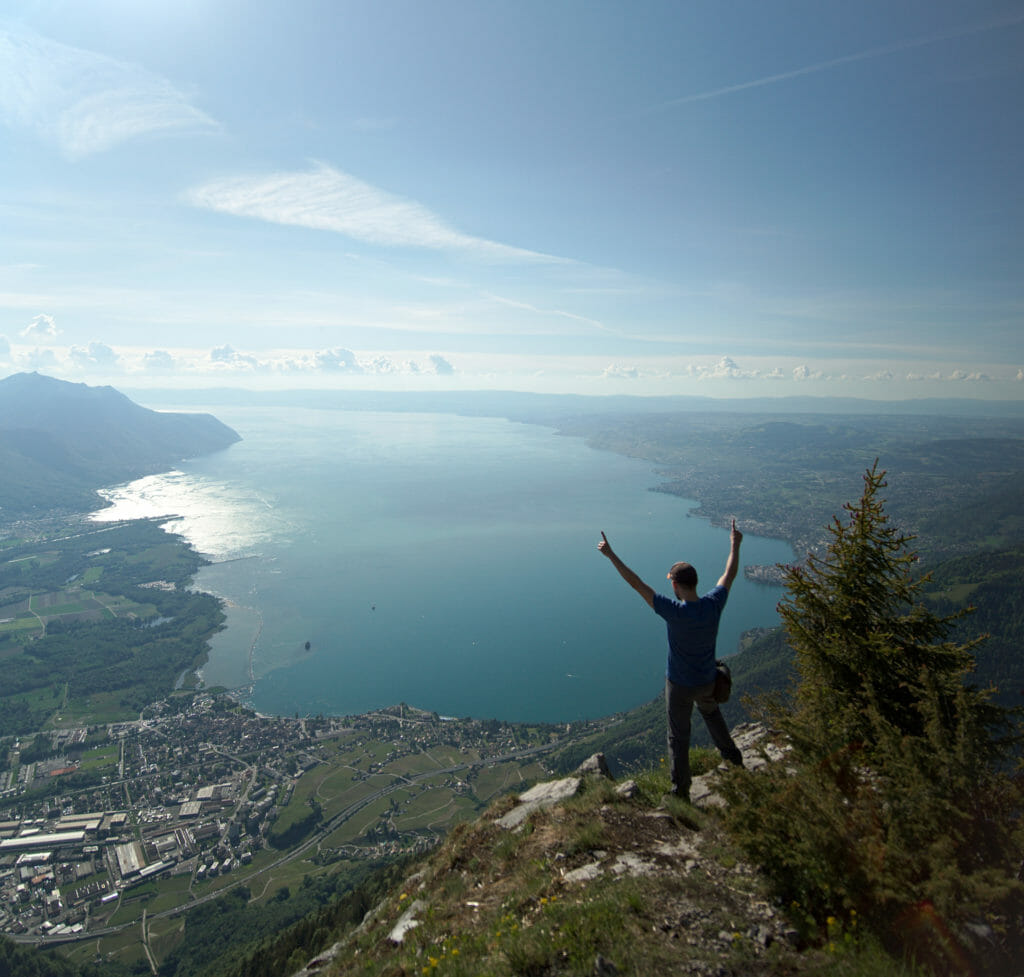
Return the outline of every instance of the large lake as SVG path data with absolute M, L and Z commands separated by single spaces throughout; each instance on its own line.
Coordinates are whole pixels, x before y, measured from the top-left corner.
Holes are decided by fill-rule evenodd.
M 602 529 L 625 561 L 655 588 L 667 591 L 666 570 L 676 559 L 690 560 L 701 572 L 701 590 L 714 584 L 728 556 L 728 533 L 688 514 L 693 503 L 649 490 L 660 481 L 650 464 L 599 451 L 545 428 L 495 419 L 432 414 L 219 407 L 210 410 L 244 437 L 226 451 L 187 462 L 176 471 L 135 481 L 106 493 L 113 505 L 95 517 L 106 520 L 175 514 L 169 527 L 215 563 L 199 572 L 195 586 L 228 600 L 228 628 L 215 637 L 203 677 L 207 684 L 251 688 L 246 697 L 254 708 L 268 714 L 356 714 L 403 701 L 445 715 L 531 721 L 594 718 L 636 706 L 662 693 L 665 649 L 664 626 L 595 549 Z M 719 636 L 719 655 L 733 654 L 744 629 L 775 624 L 780 590 L 739 577 L 732 591 Z M 792 560 L 791 548 L 780 541 L 746 536 L 742 562 L 768 564 Z

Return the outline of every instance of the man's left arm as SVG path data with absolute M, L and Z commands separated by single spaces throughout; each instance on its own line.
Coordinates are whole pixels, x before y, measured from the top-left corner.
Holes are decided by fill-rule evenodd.
M 730 542 L 730 550 L 725 569 L 717 584 L 729 590 L 738 573 L 739 567 L 739 553 L 743 535 L 737 528 L 734 518 L 731 525 Z

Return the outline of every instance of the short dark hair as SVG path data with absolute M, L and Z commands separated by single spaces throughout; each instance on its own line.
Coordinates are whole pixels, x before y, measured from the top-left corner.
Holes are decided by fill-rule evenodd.
M 696 587 L 698 580 L 697 572 L 693 566 L 686 562 L 677 562 L 670 567 L 669 577 L 675 582 L 685 587 Z

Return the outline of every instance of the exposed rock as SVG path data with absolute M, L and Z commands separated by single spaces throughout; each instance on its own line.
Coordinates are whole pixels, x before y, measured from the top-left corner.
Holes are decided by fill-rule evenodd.
M 594 775 L 599 775 L 608 779 L 612 779 L 608 765 L 604 754 L 600 753 L 595 753 L 582 763 L 578 768 L 576 772 L 581 776 Z
M 601 863 L 596 861 L 566 873 L 563 877 L 564 881 L 571 883 L 579 883 L 591 881 L 601 875 L 603 871 Z
M 575 795 L 578 791 L 582 782 L 580 777 L 570 777 L 565 779 L 537 784 L 519 796 L 519 805 L 494 822 L 505 829 L 512 829 L 520 826 L 533 811 L 553 806 Z
M 334 960 L 348 945 L 347 939 L 337 942 L 308 963 L 305 967 L 295 973 L 292 977 L 314 977 Z
M 398 920 L 390 932 L 388 938 L 390 942 L 397 945 L 402 943 L 409 931 L 420 925 L 420 921 L 416 918 L 417 914 L 426 908 L 426 903 L 422 900 L 416 899 L 408 907 Z
M 639 793 L 639 787 L 635 780 L 629 779 L 616 786 L 615 793 L 619 796 L 626 799 L 632 799 Z
M 754 770 L 760 769 L 768 764 L 784 760 L 789 748 L 781 747 L 770 739 L 770 732 L 764 724 L 755 722 L 738 725 L 732 731 L 733 740 L 743 756 L 744 765 L 749 769 Z M 724 763 L 709 773 L 694 778 L 691 784 L 690 799 L 693 804 L 705 807 L 724 807 L 724 801 L 716 790 L 717 775 L 729 767 Z
M 645 859 L 634 853 L 621 853 L 611 865 L 612 872 L 617 875 L 653 875 L 657 869 L 657 863 L 650 859 Z

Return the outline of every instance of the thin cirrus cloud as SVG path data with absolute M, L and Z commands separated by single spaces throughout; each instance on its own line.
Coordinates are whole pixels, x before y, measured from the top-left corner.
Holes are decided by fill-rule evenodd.
M 721 87 L 672 99 L 652 108 L 653 110 L 666 109 L 725 96 L 790 80 L 805 75 L 817 73 L 849 64 L 891 55 L 945 41 L 1016 25 L 1024 21 L 1024 14 L 1016 12 L 1004 16 L 963 26 L 950 30 L 931 34 L 861 51 L 783 72 L 745 82 Z
M 184 199 L 194 206 L 236 216 L 253 218 L 272 223 L 330 231 L 373 245 L 461 252 L 487 260 L 563 261 L 555 257 L 465 234 L 453 228 L 423 205 L 383 190 L 328 165 L 319 164 L 309 171 L 272 173 L 267 175 L 231 177 L 213 181 L 187 191 Z
M 136 65 L 120 62 L 105 55 L 56 42 L 31 32 L 0 29 L 0 121 L 11 127 L 31 129 L 46 140 L 56 143 L 63 155 L 74 160 L 111 149 L 122 142 L 142 136 L 163 133 L 185 134 L 216 129 L 216 122 L 196 107 L 169 81 Z

